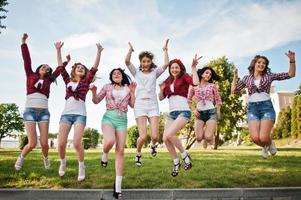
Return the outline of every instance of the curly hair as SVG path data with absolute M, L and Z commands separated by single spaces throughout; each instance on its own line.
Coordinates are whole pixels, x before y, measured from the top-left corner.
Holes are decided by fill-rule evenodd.
M 266 66 L 263 72 L 263 74 L 270 73 L 271 71 L 272 70 L 268 67 L 269 63 L 269 59 L 268 61 L 267 57 L 260 55 L 256 55 L 252 60 L 249 67 L 248 68 L 250 74 L 254 74 L 255 70 L 255 65 L 258 60 L 259 59 L 261 58 L 265 60 L 266 62 Z
M 139 55 L 139 59 L 141 63 L 141 60 L 145 57 L 149 58 L 152 62 L 150 69 L 158 68 L 157 67 L 153 62 L 154 54 L 148 51 L 142 51 Z M 141 69 L 141 64 L 139 68 Z
M 83 77 L 81 77 L 81 79 L 85 77 L 86 77 L 86 76 L 88 72 L 89 71 L 87 67 L 81 63 L 76 63 L 72 66 L 71 75 L 71 80 L 74 81 L 76 80 L 74 80 L 75 78 L 75 70 L 78 65 L 82 65 L 84 67 L 85 71 L 85 73 Z
M 175 63 L 177 63 L 178 64 L 180 68 L 180 72 L 178 77 L 180 78 L 181 77 L 185 74 L 186 74 L 186 69 L 184 65 L 180 59 L 174 59 L 170 61 L 168 65 L 169 73 L 169 77 L 163 82 L 171 81 L 169 82 L 173 82 L 175 78 L 171 73 L 171 65 Z

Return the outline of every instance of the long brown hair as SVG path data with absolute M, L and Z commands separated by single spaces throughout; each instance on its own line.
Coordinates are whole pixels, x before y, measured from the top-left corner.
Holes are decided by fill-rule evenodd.
M 78 65 L 82 65 L 84 67 L 85 71 L 85 73 L 83 77 L 81 77 L 81 79 L 85 78 L 88 72 L 88 68 L 84 65 L 80 63 L 76 63 L 72 66 L 71 75 L 71 80 L 74 81 L 75 81 L 75 72 L 76 68 Z
M 199 81 L 203 80 L 202 79 L 202 77 L 203 73 L 207 70 L 210 70 L 211 72 L 211 77 L 209 81 L 207 82 L 212 83 L 214 82 L 212 81 L 218 81 L 220 80 L 220 76 L 210 67 L 206 66 L 202 68 L 197 70 L 198 78 L 199 76 Z
M 174 59 L 170 61 L 168 65 L 169 73 L 169 77 L 163 82 L 171 81 L 169 82 L 173 82 L 175 78 L 174 77 L 171 73 L 171 65 L 175 63 L 177 63 L 178 64 L 180 68 L 180 72 L 178 77 L 180 78 L 181 77 L 185 74 L 186 74 L 186 69 L 184 65 L 180 59 Z
M 156 68 L 157 68 L 157 64 L 156 66 L 153 62 L 154 54 L 148 51 L 142 51 L 139 55 L 139 60 L 141 63 L 141 60 L 145 57 L 149 58 L 152 62 L 150 69 L 150 70 Z M 140 70 L 141 68 L 141 64 L 139 68 Z
M 270 73 L 271 71 L 272 70 L 268 67 L 269 63 L 269 59 L 268 61 L 267 57 L 260 55 L 256 55 L 252 60 L 249 67 L 248 68 L 250 75 L 254 74 L 255 70 L 255 65 L 258 59 L 262 58 L 263 59 L 266 61 L 266 66 L 263 72 L 263 74 Z
M 56 78 L 54 77 L 52 68 L 49 67 L 49 71 L 46 73 L 45 73 L 44 77 L 49 79 L 50 82 L 55 82 L 56 84 Z M 38 66 L 35 72 L 38 73 L 39 73 L 40 68 L 44 66 L 45 65 L 47 64 L 42 64 Z

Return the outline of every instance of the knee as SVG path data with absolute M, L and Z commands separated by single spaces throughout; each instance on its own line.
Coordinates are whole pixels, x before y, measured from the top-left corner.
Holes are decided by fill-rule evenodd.
M 60 148 L 61 149 L 66 147 L 67 143 L 66 141 L 58 141 L 58 148 Z
M 259 135 L 255 134 L 251 135 L 251 137 L 253 141 L 253 142 L 257 143 L 261 142 L 260 141 Z
M 270 137 L 268 136 L 261 136 L 259 139 L 261 143 L 266 145 L 270 144 Z
M 48 149 L 49 147 L 48 142 L 41 142 L 41 148 L 44 149 Z
M 169 142 L 169 141 L 171 137 L 169 134 L 164 134 L 163 137 L 163 141 L 164 143 Z
M 203 140 L 203 136 L 199 135 L 196 136 L 196 141 L 199 142 L 201 142 Z
M 117 148 L 116 151 L 116 156 L 123 157 L 124 155 L 124 149 L 122 148 Z
M 114 145 L 115 141 L 112 139 L 108 140 L 107 140 L 104 145 L 105 148 L 112 147 Z
M 152 139 L 153 141 L 157 141 L 158 139 L 158 135 L 152 135 Z
M 214 136 L 206 135 L 205 135 L 204 139 L 207 141 L 212 141 L 213 137 Z
M 147 137 L 147 135 L 145 134 L 143 134 L 139 136 L 140 140 L 144 142 L 146 141 Z
M 36 141 L 34 142 L 32 142 L 28 143 L 28 146 L 30 150 L 34 149 L 36 147 L 37 143 Z
M 82 147 L 82 145 L 80 141 L 74 141 L 73 143 L 73 147 L 77 150 L 81 149 Z

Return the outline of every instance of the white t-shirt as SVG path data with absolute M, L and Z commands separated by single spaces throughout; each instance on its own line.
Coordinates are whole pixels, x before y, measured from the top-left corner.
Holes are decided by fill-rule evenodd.
M 157 67 L 159 68 L 152 70 L 148 73 L 143 73 L 140 69 L 136 68 L 132 63 L 129 65 L 128 66 L 129 70 L 133 76 L 134 76 L 137 83 L 136 92 L 136 99 L 145 99 L 147 98 L 155 100 L 157 99 L 156 88 L 156 80 L 164 71 L 165 70 L 161 67 Z
M 64 109 L 62 115 L 69 114 L 74 114 L 79 115 L 86 116 L 86 109 L 85 102 L 82 100 L 81 99 L 77 100 L 72 96 L 66 100 Z M 74 91 L 75 91 L 78 85 L 78 83 L 76 82 L 70 82 L 67 84 L 67 88 L 71 86 L 71 90 Z
M 198 102 L 197 105 L 197 109 L 202 111 L 207 110 L 214 109 L 215 107 L 212 101 L 206 100 L 205 101 L 205 105 L 203 105 L 202 101 Z
M 187 100 L 188 99 L 184 97 L 179 95 L 171 95 L 169 99 L 169 110 L 170 112 L 175 111 L 185 111 L 190 110 Z
M 25 108 L 40 108 L 47 109 L 48 107 L 48 98 L 44 94 L 37 92 L 27 95 L 26 99 Z
M 257 93 L 257 92 L 249 96 L 248 101 L 251 102 L 258 102 L 263 101 L 270 100 L 270 95 L 268 93 L 264 92 Z M 254 80 L 254 84 L 258 87 L 256 88 L 259 88 L 260 82 L 261 79 L 256 79 L 258 80 Z
M 114 97 L 115 101 L 115 103 L 117 103 L 121 101 L 126 97 L 129 92 L 127 87 L 123 87 L 119 90 L 115 89 L 112 90 L 112 96 Z

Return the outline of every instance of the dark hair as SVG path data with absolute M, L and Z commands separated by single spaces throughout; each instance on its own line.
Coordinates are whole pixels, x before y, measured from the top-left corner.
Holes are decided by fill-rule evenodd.
M 116 84 L 116 82 L 114 82 L 113 78 L 113 74 L 115 70 L 116 70 L 120 71 L 122 75 L 122 79 L 121 84 L 122 86 L 127 85 L 129 85 L 131 82 L 131 78 L 125 73 L 123 69 L 119 68 L 117 68 L 113 69 L 110 73 L 110 78 L 111 84 Z
M 82 78 L 86 77 L 86 76 L 88 72 L 89 71 L 87 67 L 81 63 L 76 63 L 72 66 L 71 75 L 71 80 L 74 81 L 75 74 L 75 70 L 78 65 L 82 65 L 84 68 L 85 69 L 85 73 L 83 77 Z
M 49 67 L 49 71 L 45 73 L 44 77 L 48 78 L 50 82 L 56 82 L 56 78 L 53 76 L 52 72 L 53 72 L 52 68 Z M 47 64 L 42 64 L 38 66 L 35 72 L 38 73 L 39 73 L 39 71 L 41 68 L 42 67 Z
M 269 63 L 269 59 L 268 61 L 267 57 L 260 55 L 256 55 L 252 60 L 249 67 L 248 68 L 250 74 L 254 74 L 254 71 L 255 65 L 258 59 L 262 58 L 263 59 L 266 61 L 266 66 L 263 72 L 263 74 L 270 73 L 271 71 L 272 70 L 268 67 Z
M 174 79 L 174 77 L 171 73 L 171 65 L 175 63 L 177 63 L 179 65 L 180 69 L 179 77 L 182 77 L 185 73 L 186 75 L 186 69 L 184 65 L 180 59 L 174 59 L 170 61 L 168 65 L 169 72 L 169 76 L 165 81 L 165 82 L 170 81 L 171 83 Z
M 145 57 L 149 58 L 151 61 L 153 61 L 154 55 L 154 54 L 148 51 L 142 51 L 139 55 L 139 59 L 141 63 L 141 60 Z M 152 63 L 150 69 L 157 68 L 157 66 L 152 62 Z M 139 68 L 141 69 L 141 64 Z
M 203 73 L 207 70 L 210 70 L 211 72 L 211 77 L 209 81 L 207 82 L 212 83 L 214 82 L 212 81 L 216 81 L 220 80 L 220 78 L 217 74 L 211 67 L 206 66 L 201 69 L 198 69 L 197 72 L 200 82 L 201 81 Z

